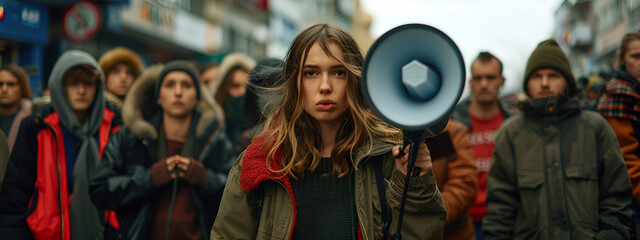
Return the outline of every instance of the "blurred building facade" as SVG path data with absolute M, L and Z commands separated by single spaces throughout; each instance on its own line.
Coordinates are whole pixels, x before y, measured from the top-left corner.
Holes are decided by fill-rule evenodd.
M 616 51 L 624 35 L 629 32 L 640 30 L 640 0 L 565 0 L 555 13 L 555 28 L 554 37 L 558 39 L 570 59 L 574 73 L 577 77 L 597 73 L 610 74 L 615 68 Z
M 199 63 L 219 61 L 227 54 L 233 52 L 242 52 L 257 59 L 267 58 L 283 58 L 292 40 L 304 28 L 320 22 L 325 22 L 337 25 L 352 33 L 360 45 L 365 49 L 373 42 L 368 31 L 372 18 L 360 9 L 359 0 L 91 0 L 0 0 L 0 64 L 15 63 L 25 68 L 31 76 L 31 87 L 37 96 L 46 85 L 49 73 L 59 55 L 67 49 L 81 49 L 98 58 L 105 52 L 117 46 L 127 47 L 138 53 L 147 65 L 178 59 L 189 59 Z
M 291 42 L 300 31 L 314 24 L 322 22 L 336 25 L 352 33 L 352 22 L 359 5 L 357 0 L 269 0 L 270 15 L 269 18 L 271 40 L 267 50 L 268 57 L 283 58 Z

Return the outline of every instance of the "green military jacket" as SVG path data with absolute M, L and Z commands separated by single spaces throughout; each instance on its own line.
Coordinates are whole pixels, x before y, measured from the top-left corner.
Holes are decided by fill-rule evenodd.
M 218 214 L 211 232 L 211 239 L 291 239 L 296 211 L 295 206 L 295 197 L 292 193 L 290 183 L 287 177 L 278 178 L 268 172 L 264 158 L 265 154 L 259 151 L 262 139 L 255 140 L 238 159 L 230 172 Z M 368 157 L 384 154 L 383 165 L 387 200 L 393 212 L 393 219 L 390 229 L 390 236 L 396 233 L 399 209 L 405 178 L 403 174 L 396 170 L 395 162 L 390 149 L 394 146 L 377 141 L 372 144 L 365 144 L 357 151 L 355 158 L 357 169 L 355 173 L 355 204 L 359 225 L 363 239 L 381 239 L 383 223 L 377 188 L 373 162 Z M 406 239 L 442 239 L 446 210 L 440 193 L 437 188 L 434 175 L 430 173 L 411 179 L 403 221 L 402 236 Z M 368 151 L 370 145 L 372 150 Z
M 626 224 L 630 221 L 631 185 L 615 134 L 604 118 L 596 112 L 580 110 L 576 98 L 559 103 L 556 97 L 521 103 L 525 112 L 509 119 L 498 132 L 495 141 L 495 149 L 487 182 L 487 195 L 488 215 L 484 218 L 483 229 L 485 239 L 629 239 L 629 229 Z

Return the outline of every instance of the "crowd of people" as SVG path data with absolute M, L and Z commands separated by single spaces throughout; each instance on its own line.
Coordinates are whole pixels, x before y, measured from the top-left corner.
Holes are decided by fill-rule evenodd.
M 522 82 L 523 95 L 517 104 L 506 104 L 498 98 L 505 80 L 502 61 L 490 52 L 482 52 L 471 62 L 468 83 L 471 95 L 456 106 L 443 133 L 418 144 L 415 177 L 410 178 L 405 206 L 400 206 L 408 170 L 409 146 L 402 148 L 402 132 L 382 121 L 369 107 L 362 92 L 363 53 L 350 34 L 334 25 L 318 24 L 303 30 L 293 41 L 285 58 L 256 61 L 240 52 L 227 55 L 220 63 L 208 63 L 199 69 L 190 61 L 178 60 L 147 66 L 133 50 L 117 46 L 97 59 L 82 50 L 68 50 L 58 57 L 48 78 L 46 96 L 32 97 L 27 73 L 17 65 L 7 64 L 0 68 L 0 239 L 389 239 L 401 233 L 406 239 L 640 239 L 640 32 L 631 32 L 622 39 L 614 73 L 574 78 L 568 58 L 554 39 L 544 40 L 529 55 Z

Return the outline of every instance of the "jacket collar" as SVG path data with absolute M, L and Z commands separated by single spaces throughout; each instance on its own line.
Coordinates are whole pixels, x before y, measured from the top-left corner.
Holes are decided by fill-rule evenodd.
M 122 108 L 123 102 L 123 100 L 122 99 L 111 92 L 104 90 L 103 93 L 104 97 L 106 102 L 114 105 L 118 108 Z
M 528 99 L 519 103 L 519 106 L 528 118 L 552 122 L 560 122 L 576 114 L 580 111 L 580 105 L 578 99 L 574 97 L 569 98 L 561 94 L 555 97 L 551 97 L 536 99 Z
M 369 158 L 375 156 L 384 154 L 390 152 L 394 146 L 393 144 L 380 141 L 380 140 L 375 138 L 371 141 L 366 141 L 362 144 L 356 149 L 354 158 L 355 166 L 360 166 L 360 164 Z
M 626 68 L 622 67 L 622 69 L 614 72 L 612 77 L 615 79 L 619 79 L 624 81 L 628 83 L 630 87 L 635 89 L 636 92 L 640 92 L 640 81 L 637 80 L 629 74 L 626 70 Z
M 266 136 L 264 135 L 260 135 L 255 137 L 245 151 L 242 160 L 240 179 L 240 184 L 242 191 L 247 192 L 257 189 L 257 188 L 261 182 L 271 179 L 276 180 L 280 180 L 284 182 L 289 182 L 289 180 L 286 176 L 274 173 L 267 168 L 266 159 L 269 148 L 263 148 L 262 145 L 265 144 Z M 272 161 L 271 168 L 275 170 L 281 170 L 280 166 Z M 276 153 L 275 157 L 276 159 L 280 158 L 281 150 L 279 149 Z
M 262 148 L 265 143 L 266 137 L 265 135 L 255 136 L 252 142 L 247 148 L 243 156 L 241 169 L 240 180 L 241 189 L 245 192 L 248 192 L 256 189 L 262 181 L 269 180 L 269 179 L 282 181 L 286 186 L 289 185 L 289 179 L 285 176 L 274 173 L 267 168 L 266 159 L 269 147 Z M 362 144 L 356 149 L 354 159 L 357 167 L 369 157 L 384 154 L 390 152 L 393 147 L 392 144 L 383 142 L 377 139 L 373 139 L 373 141 L 367 141 Z M 271 168 L 275 170 L 281 170 L 280 166 L 274 162 L 271 163 Z M 275 155 L 276 160 L 280 158 L 281 150 L 278 150 Z
M 467 127 L 471 129 L 471 123 L 468 111 L 470 103 L 470 97 L 457 104 L 451 114 L 451 118 L 459 121 L 463 123 Z M 505 115 L 505 119 L 519 112 L 519 109 L 513 104 L 508 103 L 505 101 L 498 99 L 498 106 L 501 112 Z
M 606 86 L 606 90 L 609 95 L 627 95 L 632 97 L 636 99 L 640 99 L 640 81 L 635 79 L 626 71 L 621 70 L 614 72 L 613 77 L 614 80 L 610 82 L 611 83 Z
M 498 106 L 500 110 L 505 116 L 509 116 L 514 114 L 518 112 L 518 109 L 512 106 L 510 107 L 506 105 L 503 99 L 502 101 L 499 97 L 497 100 Z M 454 112 L 459 112 L 458 114 L 462 113 L 467 114 L 471 99 L 471 97 L 469 97 L 458 104 L 457 104 L 455 109 L 454 107 Z

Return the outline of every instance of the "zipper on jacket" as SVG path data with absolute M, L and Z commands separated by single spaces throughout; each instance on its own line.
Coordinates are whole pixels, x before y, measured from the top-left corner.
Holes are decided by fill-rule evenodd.
M 544 182 L 546 182 L 549 176 L 547 168 L 547 147 L 545 146 L 550 140 L 548 136 L 545 131 L 546 126 L 549 124 L 548 122 L 543 120 L 540 124 L 543 131 L 541 132 L 546 133 L 542 137 L 543 141 L 542 142 L 542 149 L 544 176 L 543 184 L 539 187 L 546 189 L 547 195 L 547 200 L 550 205 L 553 202 L 552 197 L 552 192 L 551 194 L 552 188 L 545 186 Z M 553 211 L 552 207 L 548 207 L 547 211 L 547 220 L 549 223 L 553 223 Z M 548 232 L 549 239 L 553 239 L 553 228 L 550 228 Z
M 42 119 L 42 124 L 47 128 L 52 131 L 54 138 L 56 146 L 56 150 L 55 154 L 56 158 L 56 164 L 58 185 L 58 189 L 57 193 L 58 197 L 58 206 L 60 211 L 61 223 L 61 237 L 60 235 L 61 240 L 64 240 L 64 219 L 62 205 L 61 195 L 60 191 L 61 187 L 60 174 L 59 161 L 59 157 L 58 148 L 59 148 L 57 135 L 54 129 L 48 124 L 44 122 L 44 119 Z
M 359 210 L 357 207 L 357 196 L 355 188 L 356 188 L 355 181 L 356 177 L 355 174 L 359 174 L 356 172 L 354 172 L 354 198 L 356 201 L 356 212 L 358 217 L 358 221 L 360 226 L 361 233 L 363 237 L 363 239 L 368 239 L 368 235 L 366 235 L 366 227 L 362 220 L 363 219 Z M 361 159 L 358 163 L 358 167 L 359 167 L 365 162 L 370 161 L 373 156 L 381 155 L 379 154 L 368 154 L 367 156 L 363 156 L 362 161 Z M 380 154 L 386 154 L 386 152 L 384 152 Z M 362 169 L 361 169 L 357 171 L 362 171 Z M 386 191 L 386 186 L 385 189 Z M 383 203 L 378 203 L 381 204 Z M 382 211 L 382 206 L 381 209 Z
M 362 237 L 363 235 L 363 239 L 368 239 L 368 235 L 367 237 L 366 232 L 365 225 L 361 222 L 362 220 L 362 218 L 359 210 L 356 207 L 356 212 L 358 217 L 358 221 L 361 227 L 360 226 Z
M 366 229 L 365 225 L 362 221 L 363 219 L 361 215 L 360 211 L 357 206 L 358 202 L 357 204 L 358 197 L 355 189 L 357 184 L 355 182 L 357 172 L 354 172 L 354 190 L 353 188 L 354 194 L 354 198 L 355 202 L 354 202 L 356 209 L 356 213 L 358 217 L 358 221 L 363 239 L 368 239 L 368 237 L 366 234 Z M 368 157 L 365 159 L 369 159 L 369 157 Z M 361 162 L 365 160 L 364 158 Z
M 294 225 L 295 218 L 293 215 L 290 222 L 291 226 L 289 230 L 289 238 L 287 239 L 292 239 L 293 236 L 292 236 Z M 274 181 L 278 182 L 289 194 L 289 189 L 287 189 L 285 185 L 281 181 L 277 180 Z M 295 206 L 293 206 L 293 197 L 291 200 L 291 205 L 292 215 L 294 214 L 295 210 Z

